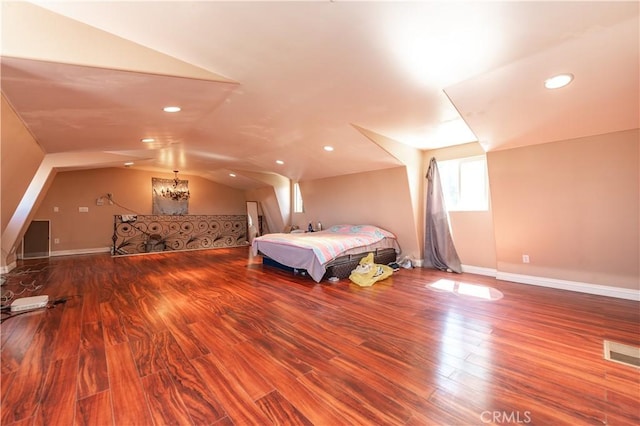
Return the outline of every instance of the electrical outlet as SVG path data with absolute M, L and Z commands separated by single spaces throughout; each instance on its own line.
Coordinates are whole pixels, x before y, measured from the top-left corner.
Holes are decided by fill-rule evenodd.
M 530 263 L 530 260 L 529 255 L 525 254 L 523 254 L 522 257 L 522 262 L 525 263 Z
M 54 238 L 54 244 L 58 244 L 60 243 L 60 239 L 58 238 Z
M 59 212 L 59 207 L 55 206 L 53 208 L 54 213 L 55 212 Z
M 81 212 L 88 212 L 89 210 L 89 208 L 87 207 L 78 207 L 78 211 Z

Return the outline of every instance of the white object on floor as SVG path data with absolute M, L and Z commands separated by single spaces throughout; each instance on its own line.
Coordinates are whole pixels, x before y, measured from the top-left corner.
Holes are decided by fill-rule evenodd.
M 42 295 L 40 296 L 36 296 L 20 298 L 15 300 L 11 303 L 11 312 L 18 312 L 32 310 L 46 307 L 49 299 L 48 295 Z

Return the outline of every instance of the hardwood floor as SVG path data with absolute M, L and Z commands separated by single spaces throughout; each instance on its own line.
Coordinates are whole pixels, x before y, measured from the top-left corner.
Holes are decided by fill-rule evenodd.
M 245 425 L 292 424 L 300 425 L 619 424 L 640 424 L 640 369 L 603 360 L 603 339 L 640 346 L 640 305 L 636 302 L 516 284 L 468 274 L 454 275 L 423 269 L 403 270 L 367 289 L 343 281 L 317 284 L 309 278 L 262 266 L 260 258 L 251 258 L 247 248 L 238 248 L 115 258 L 105 254 L 26 261 L 20 264 L 2 290 L 22 291 L 20 282 L 44 286 L 21 296 L 48 294 L 51 300 L 68 299 L 50 308 L 7 319 L 1 324 L 1 425 Z M 492 303 L 425 288 L 440 278 L 496 287 L 505 297 Z

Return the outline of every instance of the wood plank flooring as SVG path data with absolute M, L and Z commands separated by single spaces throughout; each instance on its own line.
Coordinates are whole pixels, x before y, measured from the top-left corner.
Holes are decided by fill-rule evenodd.
M 106 254 L 22 261 L 2 289 L 21 292 L 32 282 L 43 287 L 21 296 L 48 294 L 51 301 L 62 298 L 68 300 L 50 308 L 7 319 L 1 324 L 1 425 L 386 425 L 593 424 L 636 425 L 640 423 L 640 369 L 603 360 L 603 339 L 640 346 L 640 303 L 512 283 L 469 274 L 455 275 L 424 269 L 403 270 L 369 288 L 361 288 L 347 281 L 315 283 L 310 278 L 263 266 L 259 257 L 252 258 L 247 247 L 114 258 Z M 425 288 L 441 278 L 494 287 L 505 294 L 500 301 L 488 302 Z

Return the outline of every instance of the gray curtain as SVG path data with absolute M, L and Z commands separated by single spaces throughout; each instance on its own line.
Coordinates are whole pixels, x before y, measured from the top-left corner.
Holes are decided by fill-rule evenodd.
M 460 260 L 454 246 L 450 230 L 449 218 L 445 205 L 442 191 L 440 178 L 435 158 L 431 158 L 426 177 L 428 181 L 427 190 L 426 222 L 425 231 L 424 266 L 445 271 L 461 273 L 462 271 Z

